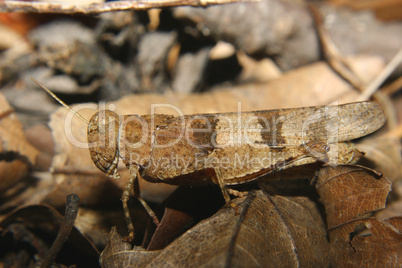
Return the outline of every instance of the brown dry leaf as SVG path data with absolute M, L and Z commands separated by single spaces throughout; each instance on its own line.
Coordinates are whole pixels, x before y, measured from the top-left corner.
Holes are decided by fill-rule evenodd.
M 47 172 L 39 173 L 33 173 L 34 178 L 30 176 L 26 177 L 22 180 L 18 184 L 11 188 L 3 194 L 4 201 L 0 205 L 0 212 L 5 213 L 11 211 L 21 206 L 32 205 L 42 203 L 44 199 L 54 187 L 55 182 L 53 177 Z M 4 219 L 8 215 L 0 215 L 0 220 Z M 64 198 L 65 202 L 65 196 L 61 196 L 60 198 Z M 39 180 L 35 177 L 41 178 Z
M 401 265 L 400 254 L 400 250 L 402 247 L 402 236 L 401 232 L 402 220 L 401 216 L 382 221 L 372 218 L 365 218 L 371 212 L 376 211 L 385 207 L 386 198 L 391 188 L 391 184 L 389 180 L 382 176 L 362 167 L 350 166 L 340 166 L 338 167 L 326 167 L 320 170 L 316 187 L 324 204 L 327 215 L 327 220 L 329 231 L 331 264 L 338 267 L 357 266 L 366 266 L 374 264 L 380 267 L 395 267 Z
M 49 170 L 54 153 L 54 143 L 52 137 L 51 132 L 49 128 L 42 124 L 38 124 L 29 128 L 25 130 L 25 134 L 28 141 L 34 147 L 39 150 L 39 153 L 36 160 L 35 166 L 35 170 Z
M 329 265 L 328 254 L 328 246 L 324 224 L 313 202 L 303 197 L 287 198 L 279 196 L 270 196 L 262 191 L 257 191 L 244 198 L 235 199 L 236 209 L 230 206 L 225 206 L 212 216 L 202 221 L 175 240 L 164 249 L 151 251 L 135 248 L 131 251 L 129 246 L 123 242 L 121 237 L 112 229 L 109 243 L 101 255 L 101 263 L 103 267 L 121 267 L 178 266 L 187 267 L 195 265 L 200 266 L 229 267 L 248 267 L 261 266 L 265 267 L 314 266 L 324 267 Z
M 278 78 L 266 83 L 242 85 L 231 88 L 217 88 L 212 92 L 188 95 L 184 94 L 167 94 L 163 95 L 153 94 L 133 95 L 127 96 L 114 103 L 108 103 L 99 108 L 113 110 L 120 114 L 150 114 L 152 105 L 156 105 L 155 113 L 161 113 L 179 115 L 176 108 L 184 114 L 230 112 L 237 111 L 240 101 L 241 111 L 262 110 L 289 107 L 297 107 L 313 105 L 324 105 L 342 97 L 341 103 L 355 98 L 359 95 L 342 79 L 333 72 L 326 64 L 322 63 L 317 63 L 289 72 Z M 87 138 L 87 125 L 71 113 L 67 114 L 67 110 L 63 108 L 52 115 L 50 125 L 56 146 L 55 150 L 56 154 L 53 160 L 52 168 L 58 176 L 58 184 L 68 180 L 60 174 L 97 174 L 104 176 L 93 164 L 86 146 Z M 350 59 L 352 65 L 367 77 L 373 78 L 384 66 L 382 61 L 377 57 L 360 57 Z M 157 185 L 141 181 L 141 188 L 144 198 L 157 202 L 165 199 L 175 187 L 161 184 Z M 98 107 L 94 104 L 82 104 L 75 107 L 85 118 L 89 119 Z M 122 188 L 125 180 L 115 181 Z M 125 167 L 121 164 L 119 172 L 124 173 Z M 123 178 L 127 178 L 123 173 Z
M 329 231 L 331 262 L 336 267 L 367 267 L 374 264 L 378 267 L 400 267 L 402 263 L 400 256 L 402 245 L 402 217 L 397 217 L 384 221 L 380 221 L 373 218 L 352 221 L 340 227 Z
M 144 267 L 149 263 L 162 252 L 161 250 L 155 251 L 146 251 L 139 248 L 134 248 L 134 250 L 131 250 L 132 247 L 129 243 L 123 242 L 123 238 L 117 232 L 116 227 L 112 227 L 111 231 L 109 235 L 109 240 L 108 244 L 101 254 L 100 261 L 102 267 Z
M 158 210 L 156 210 L 157 215 L 161 220 L 160 225 L 156 228 L 155 224 L 148 224 L 142 244 L 142 246 L 149 251 L 153 251 L 163 249 L 186 231 L 202 220 L 206 219 L 217 212 L 225 203 L 221 191 L 218 187 L 212 186 L 190 187 L 180 187 L 166 200 L 163 203 Z
M 402 180 L 397 181 L 393 182 L 392 186 L 392 190 L 389 196 L 387 202 L 388 200 L 387 206 L 386 208 L 375 213 L 375 217 L 380 220 L 388 219 L 393 217 L 400 216 L 401 216 L 402 212 Z
M 375 173 L 371 170 L 357 166 L 337 166 L 335 167 L 327 166 L 320 169 L 316 183 L 316 188 L 326 209 L 328 229 L 333 229 L 351 221 L 367 216 L 368 213 L 385 208 L 385 204 L 387 196 L 391 189 L 391 183 L 387 178 Z
M 22 161 L 18 160 L 14 160 L 10 161 L 1 161 L 0 164 L 0 192 L 4 192 L 24 178 L 28 173 L 28 165 Z
M 105 177 L 89 175 L 76 175 L 74 176 L 56 176 L 57 180 L 54 181 L 53 188 L 43 198 L 42 202 L 53 206 L 57 208 L 63 207 L 65 202 L 65 196 L 72 193 L 77 194 L 81 199 L 81 203 L 83 206 L 98 207 L 119 203 L 120 195 L 120 191 L 112 181 Z
M 4 96 L 0 93 L 0 192 L 4 192 L 12 186 L 19 182 L 28 172 L 28 168 L 35 163 L 38 152 L 35 148 L 28 143 L 23 133 L 22 125 L 15 114 L 13 109 L 9 105 Z

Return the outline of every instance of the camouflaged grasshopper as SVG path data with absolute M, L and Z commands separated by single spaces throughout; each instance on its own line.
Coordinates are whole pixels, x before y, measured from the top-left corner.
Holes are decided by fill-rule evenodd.
M 227 204 L 230 200 L 229 193 L 236 195 L 241 194 L 227 186 L 249 182 L 276 171 L 312 163 L 333 164 L 353 164 L 363 155 L 348 141 L 372 133 L 384 124 L 385 116 L 379 105 L 374 102 L 361 102 L 332 106 L 309 107 L 236 113 L 201 114 L 176 116 L 158 114 L 150 115 L 126 115 L 120 116 L 110 110 L 100 110 L 93 115 L 89 122 L 65 104 L 35 79 L 34 82 L 44 89 L 64 106 L 78 116 L 88 124 L 88 138 L 90 154 L 94 164 L 102 171 L 113 178 L 120 178 L 117 168 L 120 157 L 129 170 L 130 176 L 122 195 L 122 201 L 129 232 L 129 240 L 134 238 L 134 229 L 127 204 L 131 190 L 134 186 L 134 193 L 157 224 L 157 218 L 139 194 L 137 178 L 140 176 L 150 182 L 162 182 L 175 185 L 190 185 L 219 184 Z

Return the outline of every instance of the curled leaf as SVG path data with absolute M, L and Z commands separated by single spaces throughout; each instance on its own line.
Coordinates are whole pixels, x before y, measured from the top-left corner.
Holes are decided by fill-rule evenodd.
M 27 175 L 29 167 L 35 163 L 38 152 L 34 147 L 29 144 L 24 135 L 22 125 L 15 114 L 13 109 L 9 105 L 4 96 L 0 93 L 0 192 L 5 191 L 20 181 L 23 177 Z
M 391 188 L 391 183 L 387 178 L 375 173 L 371 170 L 366 169 L 358 166 L 338 166 L 336 167 L 326 166 L 319 171 L 318 178 L 316 182 L 316 187 L 326 210 L 328 229 L 332 229 L 348 222 L 362 217 L 371 212 L 385 208 L 386 198 Z
M 337 267 L 366 266 L 374 264 L 380 267 L 393 267 L 400 266 L 401 261 L 399 257 L 402 246 L 402 236 L 401 231 L 402 221 L 401 217 L 392 218 L 385 221 L 380 221 L 372 217 L 368 218 L 369 213 L 375 211 L 385 208 L 385 204 L 386 198 L 391 188 L 391 182 L 386 178 L 378 174 L 371 170 L 356 166 L 345 166 L 331 167 L 327 166 L 319 171 L 316 187 L 325 206 L 329 231 L 331 264 Z

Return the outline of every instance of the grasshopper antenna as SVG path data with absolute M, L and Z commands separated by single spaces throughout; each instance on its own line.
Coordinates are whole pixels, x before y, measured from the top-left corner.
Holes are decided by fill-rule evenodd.
M 45 86 L 35 79 L 31 77 L 31 80 L 37 84 L 37 85 L 43 89 L 51 96 L 62 105 L 66 108 L 72 112 L 88 125 L 89 124 L 88 120 L 87 120 L 81 115 L 73 109 L 70 107 L 55 95 L 52 91 L 45 87 Z

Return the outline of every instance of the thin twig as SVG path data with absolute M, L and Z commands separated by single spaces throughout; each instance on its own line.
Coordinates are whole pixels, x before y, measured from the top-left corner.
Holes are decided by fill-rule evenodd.
M 345 59 L 343 58 L 325 30 L 323 26 L 321 14 L 319 12 L 314 6 L 310 5 L 310 9 L 312 13 L 315 23 L 320 41 L 321 42 L 324 56 L 327 58 L 329 64 L 336 72 L 353 86 L 361 91 L 360 95 L 355 101 L 364 101 L 369 99 L 381 85 L 398 66 L 402 61 L 402 47 L 396 55 L 389 63 L 375 80 L 371 82 L 369 86 L 365 86 L 363 82 L 353 71 Z
M 75 220 L 77 216 L 79 204 L 79 198 L 76 194 L 71 194 L 67 196 L 67 199 L 64 219 L 56 238 L 51 247 L 48 254 L 41 264 L 41 268 L 50 267 L 53 263 L 58 253 L 67 239 L 74 225 Z
M 402 88 L 402 76 L 401 76 L 391 83 L 392 84 L 387 85 L 380 90 L 385 94 L 390 96 L 391 95 L 395 93 Z
M 99 4 L 100 3 L 95 3 L 87 5 L 79 5 L 64 3 L 27 2 L 17 1 L 8 1 L 0 2 L 0 12 L 22 12 L 26 13 L 30 12 L 39 13 L 52 13 L 75 14 L 96 14 L 113 11 L 134 10 L 145 10 L 153 8 L 184 6 L 206 7 L 212 5 L 217 5 L 240 2 L 255 2 L 255 0 L 248 1 L 238 0 L 166 0 L 162 1 L 148 0 L 140 0 L 136 1 L 116 1 Z
M 322 17 L 319 11 L 313 5 L 309 5 L 315 24 L 317 31 L 318 37 L 320 41 L 322 49 L 323 56 L 327 59 L 328 63 L 333 70 L 340 76 L 348 82 L 357 89 L 362 92 L 364 88 L 364 82 L 358 77 L 349 64 L 341 54 L 338 49 L 333 42 L 323 25 Z
M 368 100 L 381 85 L 391 74 L 402 62 L 402 47 L 394 57 L 383 70 L 377 77 L 362 93 L 358 98 L 357 101 L 361 101 Z

